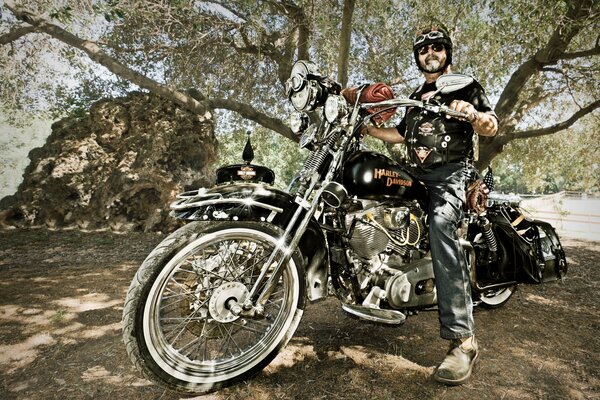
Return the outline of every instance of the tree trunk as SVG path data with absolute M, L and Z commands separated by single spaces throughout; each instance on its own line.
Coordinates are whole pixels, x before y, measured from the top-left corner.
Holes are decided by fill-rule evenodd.
M 504 145 L 515 139 L 528 136 L 521 136 L 521 132 L 515 132 L 514 128 L 519 120 L 514 116 L 518 111 L 517 106 L 526 107 L 533 99 L 523 99 L 527 82 L 542 70 L 545 66 L 555 64 L 565 55 L 569 44 L 582 28 L 581 22 L 589 18 L 594 0 L 573 0 L 570 4 L 567 12 L 554 31 L 547 43 L 528 60 L 521 65 L 512 75 L 500 96 L 495 111 L 499 118 L 500 125 L 498 135 L 493 138 L 480 138 L 480 154 L 477 166 L 481 168 L 487 166 L 495 156 L 502 152 Z M 579 118 L 582 112 L 578 112 L 564 122 L 556 125 L 567 127 L 571 125 Z M 553 133 L 559 131 L 552 127 L 539 129 L 536 136 Z M 599 107 L 598 101 L 585 108 L 584 115 Z
M 342 87 L 346 87 L 348 79 L 348 68 L 350 49 L 352 29 L 352 20 L 355 4 L 355 0 L 345 0 L 344 5 L 342 23 L 340 37 L 340 45 L 338 57 L 338 80 Z

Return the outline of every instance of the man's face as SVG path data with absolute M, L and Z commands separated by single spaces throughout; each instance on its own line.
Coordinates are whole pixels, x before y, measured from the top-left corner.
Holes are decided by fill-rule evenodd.
M 421 67 L 427 72 L 435 72 L 439 70 L 441 66 L 445 65 L 447 55 L 445 47 L 441 44 L 436 44 L 434 43 L 423 47 L 418 50 L 419 57 L 418 57 Z

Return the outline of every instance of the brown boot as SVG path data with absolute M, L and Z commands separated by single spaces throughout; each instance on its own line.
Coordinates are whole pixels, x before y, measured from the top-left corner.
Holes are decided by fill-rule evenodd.
M 449 385 L 460 385 L 466 382 L 471 375 L 473 367 L 477 361 L 478 355 L 478 345 L 474 336 L 463 340 L 458 339 L 451 342 L 451 347 L 442 363 L 438 367 L 434 373 L 434 379 L 439 382 Z

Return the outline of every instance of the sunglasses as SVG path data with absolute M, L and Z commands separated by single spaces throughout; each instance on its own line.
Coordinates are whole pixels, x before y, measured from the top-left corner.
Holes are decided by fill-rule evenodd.
M 440 52 L 445 49 L 444 45 L 439 43 L 435 43 L 430 45 L 426 45 L 418 49 L 418 52 L 420 55 L 424 55 L 428 53 L 430 47 L 435 52 Z
M 414 45 L 417 45 L 427 39 L 439 39 L 444 37 L 444 33 L 440 31 L 431 31 L 426 34 L 422 34 L 417 36 L 414 42 Z

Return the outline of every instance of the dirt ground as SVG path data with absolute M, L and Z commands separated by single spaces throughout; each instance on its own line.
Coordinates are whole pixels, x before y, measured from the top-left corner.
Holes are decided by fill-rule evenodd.
M 429 376 L 443 357 L 447 344 L 438 337 L 438 323 L 436 312 L 424 312 L 412 317 L 402 327 L 386 327 L 356 320 L 345 314 L 334 298 L 309 305 L 295 337 L 270 366 L 251 381 L 197 399 L 576 399 L 600 399 L 600 310 L 597 304 L 600 287 L 600 243 L 563 239 L 570 265 L 570 272 L 564 281 L 538 286 L 522 286 L 505 307 L 495 310 L 478 310 L 475 315 L 481 351 L 481 361 L 471 381 L 461 387 L 448 387 L 435 383 Z M 37 229 L 0 231 L 0 399 L 180 399 L 186 397 L 160 388 L 141 378 L 128 361 L 121 338 L 122 303 L 130 281 L 142 260 L 161 239 L 161 235 L 134 233 L 125 235 L 105 232 L 52 231 Z

